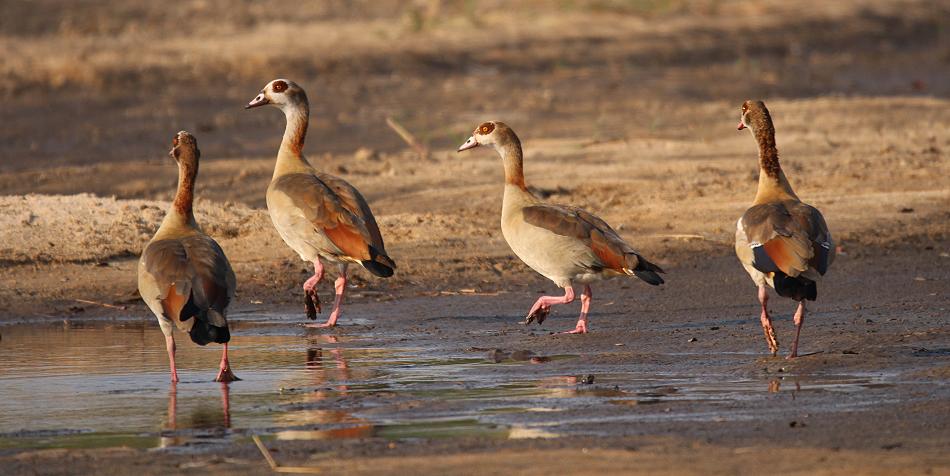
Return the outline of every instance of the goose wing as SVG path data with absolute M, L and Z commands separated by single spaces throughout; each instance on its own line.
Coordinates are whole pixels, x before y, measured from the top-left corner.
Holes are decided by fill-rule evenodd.
M 329 185 L 316 175 L 300 173 L 285 175 L 277 178 L 271 185 L 273 192 L 285 196 L 293 210 L 287 211 L 301 216 L 312 226 L 312 231 L 323 234 L 337 249 L 339 255 L 350 260 L 360 262 L 371 271 L 375 273 L 373 263 L 380 264 L 388 268 L 391 276 L 394 265 L 382 247 L 382 239 L 371 212 L 358 192 L 341 179 L 331 180 Z M 339 187 L 339 182 L 345 183 L 344 193 L 337 193 L 331 185 Z
M 572 237 L 582 242 L 591 249 L 600 263 L 590 263 L 591 268 L 607 268 L 623 274 L 635 274 L 648 282 L 660 281 L 656 284 L 662 283 L 662 279 L 655 275 L 656 272 L 663 272 L 659 267 L 649 262 L 620 237 L 618 233 L 602 219 L 580 208 L 548 204 L 542 204 L 525 207 L 522 212 L 525 222 L 563 236 Z M 650 272 L 646 278 L 640 272 Z
M 741 259 L 763 273 L 773 273 L 779 271 L 791 277 L 802 275 L 810 276 L 815 274 L 824 275 L 834 259 L 835 251 L 833 240 L 822 215 L 816 208 L 798 201 L 788 200 L 779 202 L 756 205 L 747 210 L 740 219 L 737 231 L 740 235 L 738 241 L 748 243 L 751 253 L 737 250 Z

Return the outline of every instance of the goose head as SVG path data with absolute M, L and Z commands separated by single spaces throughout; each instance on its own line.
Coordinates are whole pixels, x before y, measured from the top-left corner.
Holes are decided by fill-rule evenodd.
M 186 131 L 180 131 L 172 138 L 172 148 L 169 152 L 169 156 L 175 160 L 178 164 L 195 165 L 200 157 L 200 151 L 197 146 L 197 141 L 193 135 Z
M 249 109 L 270 104 L 282 109 L 286 107 L 308 102 L 304 89 L 292 81 L 284 79 L 275 79 L 267 84 L 254 99 L 249 102 L 244 109 Z
M 483 145 L 490 146 L 499 151 L 505 146 L 518 140 L 511 128 L 504 123 L 499 121 L 489 121 L 481 124 L 474 130 L 472 136 L 461 145 L 457 151 L 460 152 Z
M 747 100 L 742 104 L 740 120 L 736 130 L 742 130 L 746 128 L 759 129 L 766 124 L 771 123 L 770 114 L 763 101 L 757 100 Z

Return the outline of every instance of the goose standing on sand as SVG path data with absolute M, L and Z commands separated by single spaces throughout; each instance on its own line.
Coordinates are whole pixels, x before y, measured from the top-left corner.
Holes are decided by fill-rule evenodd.
M 394 274 L 395 263 L 386 253 L 382 237 L 374 217 L 365 199 L 352 185 L 337 177 L 315 171 L 302 153 L 309 120 L 309 104 L 304 89 L 290 80 L 276 79 L 267 84 L 246 107 L 248 109 L 270 104 L 282 110 L 286 117 L 286 127 L 278 153 L 274 173 L 266 194 L 267 207 L 275 227 L 286 244 L 300 255 L 301 259 L 314 264 L 314 275 L 303 284 L 308 319 L 314 319 L 321 306 L 316 289 L 325 272 L 321 259 L 338 264 L 339 276 L 335 282 L 335 298 L 333 310 L 325 323 L 313 327 L 334 327 L 339 319 L 347 280 L 347 268 L 350 263 L 358 263 L 377 277 L 390 277 Z
M 173 326 L 189 334 L 193 342 L 203 346 L 211 342 L 223 343 L 223 352 L 216 381 L 227 382 L 238 380 L 231 370 L 228 358 L 229 327 L 226 318 L 226 310 L 235 293 L 236 279 L 225 253 L 213 239 L 203 233 L 194 218 L 193 209 L 194 188 L 200 154 L 195 137 L 182 130 L 173 139 L 173 147 L 169 154 L 177 162 L 179 170 L 178 188 L 173 204 L 153 238 L 144 249 L 138 266 L 138 289 L 144 301 L 158 319 L 162 331 L 165 336 L 172 382 L 179 381 L 175 361 L 175 343 L 173 335 Z
M 805 318 L 805 300 L 815 300 L 817 296 L 816 282 L 824 275 L 835 257 L 835 244 L 821 213 L 815 208 L 800 201 L 788 181 L 780 165 L 775 141 L 773 124 L 768 110 L 763 102 L 749 100 L 743 104 L 738 129 L 750 128 L 758 144 L 759 154 L 759 178 L 757 192 L 752 206 L 740 218 L 737 223 L 735 250 L 740 261 L 758 287 L 758 297 L 761 304 L 761 322 L 769 349 L 774 356 L 779 349 L 767 307 L 768 295 L 766 284 L 774 288 L 778 295 L 790 298 L 799 302 L 794 318 L 797 332 L 788 358 L 797 357 L 800 332 Z
M 564 297 L 544 296 L 538 299 L 530 310 L 523 324 L 529 324 L 536 319 L 540 325 L 549 313 L 552 305 L 572 303 L 574 299 L 573 283 L 584 284 L 584 290 L 581 296 L 581 314 L 574 330 L 566 332 L 572 334 L 588 333 L 587 323 L 592 295 L 590 283 L 596 280 L 622 275 L 634 275 L 653 286 L 665 282 L 658 274 L 663 272 L 659 267 L 646 260 L 628 244 L 603 220 L 579 208 L 544 203 L 529 192 L 524 180 L 522 149 L 519 137 L 505 124 L 494 120 L 480 125 L 466 142 L 458 148 L 459 152 L 484 145 L 493 147 L 502 159 L 505 175 L 501 222 L 502 233 L 514 253 L 527 265 L 565 290 Z

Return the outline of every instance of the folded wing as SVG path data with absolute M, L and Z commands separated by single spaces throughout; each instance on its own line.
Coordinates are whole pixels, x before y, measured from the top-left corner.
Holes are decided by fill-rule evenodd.
M 609 269 L 622 274 L 633 274 L 651 284 L 662 284 L 664 280 L 656 274 L 664 272 L 659 267 L 647 261 L 627 243 L 602 219 L 580 208 L 546 204 L 541 204 L 523 208 L 523 217 L 525 222 L 563 236 L 574 237 L 589 246 L 599 262 L 588 264 L 593 272 L 603 269 Z
M 143 252 L 139 275 L 139 290 L 146 302 L 152 310 L 173 322 L 180 329 L 189 333 L 193 341 L 202 345 L 212 342 L 227 343 L 230 337 L 225 312 L 234 295 L 236 280 L 232 269 L 223 251 L 212 238 L 198 234 L 187 237 L 161 240 L 150 243 Z
M 314 230 L 323 234 L 341 253 L 340 257 L 359 262 L 368 270 L 379 276 L 387 277 L 392 275 L 396 264 L 386 254 L 383 241 L 377 224 L 365 200 L 356 189 L 341 179 L 325 174 L 290 174 L 279 177 L 273 184 L 274 190 L 285 195 L 314 228 Z
M 800 276 L 815 279 L 826 273 L 835 256 L 834 243 L 821 213 L 815 208 L 801 202 L 789 200 L 781 202 L 756 205 L 745 212 L 740 221 L 739 231 L 744 234 L 747 242 L 752 251 L 750 264 L 756 269 L 764 273 L 780 272 L 792 278 Z

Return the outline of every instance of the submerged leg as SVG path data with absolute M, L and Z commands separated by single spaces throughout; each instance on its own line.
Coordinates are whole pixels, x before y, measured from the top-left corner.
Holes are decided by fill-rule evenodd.
M 805 300 L 799 302 L 799 305 L 794 316 L 794 322 L 796 326 L 796 334 L 792 346 L 790 355 L 787 357 L 790 359 L 798 356 L 798 347 L 800 332 L 804 322 L 805 316 Z
M 172 334 L 165 335 L 166 345 L 166 349 L 168 354 L 169 360 L 169 364 L 171 376 L 171 382 L 179 382 L 175 360 L 176 345 Z
M 574 330 L 562 332 L 566 334 L 582 334 L 588 332 L 587 325 L 589 311 L 592 298 L 592 292 L 589 284 L 584 286 L 584 290 L 581 296 L 581 314 Z
M 536 320 L 539 325 L 543 322 L 550 312 L 550 307 L 553 305 L 570 303 L 574 301 L 574 291 L 572 285 L 568 285 L 565 289 L 565 293 L 563 297 L 551 296 L 543 296 L 538 299 L 532 307 L 526 318 L 527 319 L 521 323 L 526 325 Z
M 241 379 L 235 376 L 230 367 L 227 352 L 228 354 L 228 344 L 224 342 L 222 357 L 219 368 L 219 372 L 215 380 L 217 382 L 229 382 L 241 380 Z
M 759 285 L 758 296 L 762 309 L 760 319 L 768 346 L 770 351 L 773 356 L 777 354 L 779 345 L 776 338 L 774 330 L 771 324 L 771 318 L 767 310 L 768 295 L 767 290 L 765 285 Z
M 341 314 L 341 307 L 344 297 L 347 280 L 347 264 L 339 264 L 339 270 L 340 274 L 334 284 L 335 288 L 335 295 L 334 306 L 328 319 L 324 324 L 309 324 L 305 327 L 325 328 L 334 327 Z
M 320 302 L 317 291 L 317 286 L 324 276 L 324 268 L 318 256 L 313 262 L 314 268 L 314 275 L 307 279 L 303 285 L 303 289 L 305 293 L 305 300 L 306 312 L 308 319 L 315 320 L 317 313 L 322 311 Z

